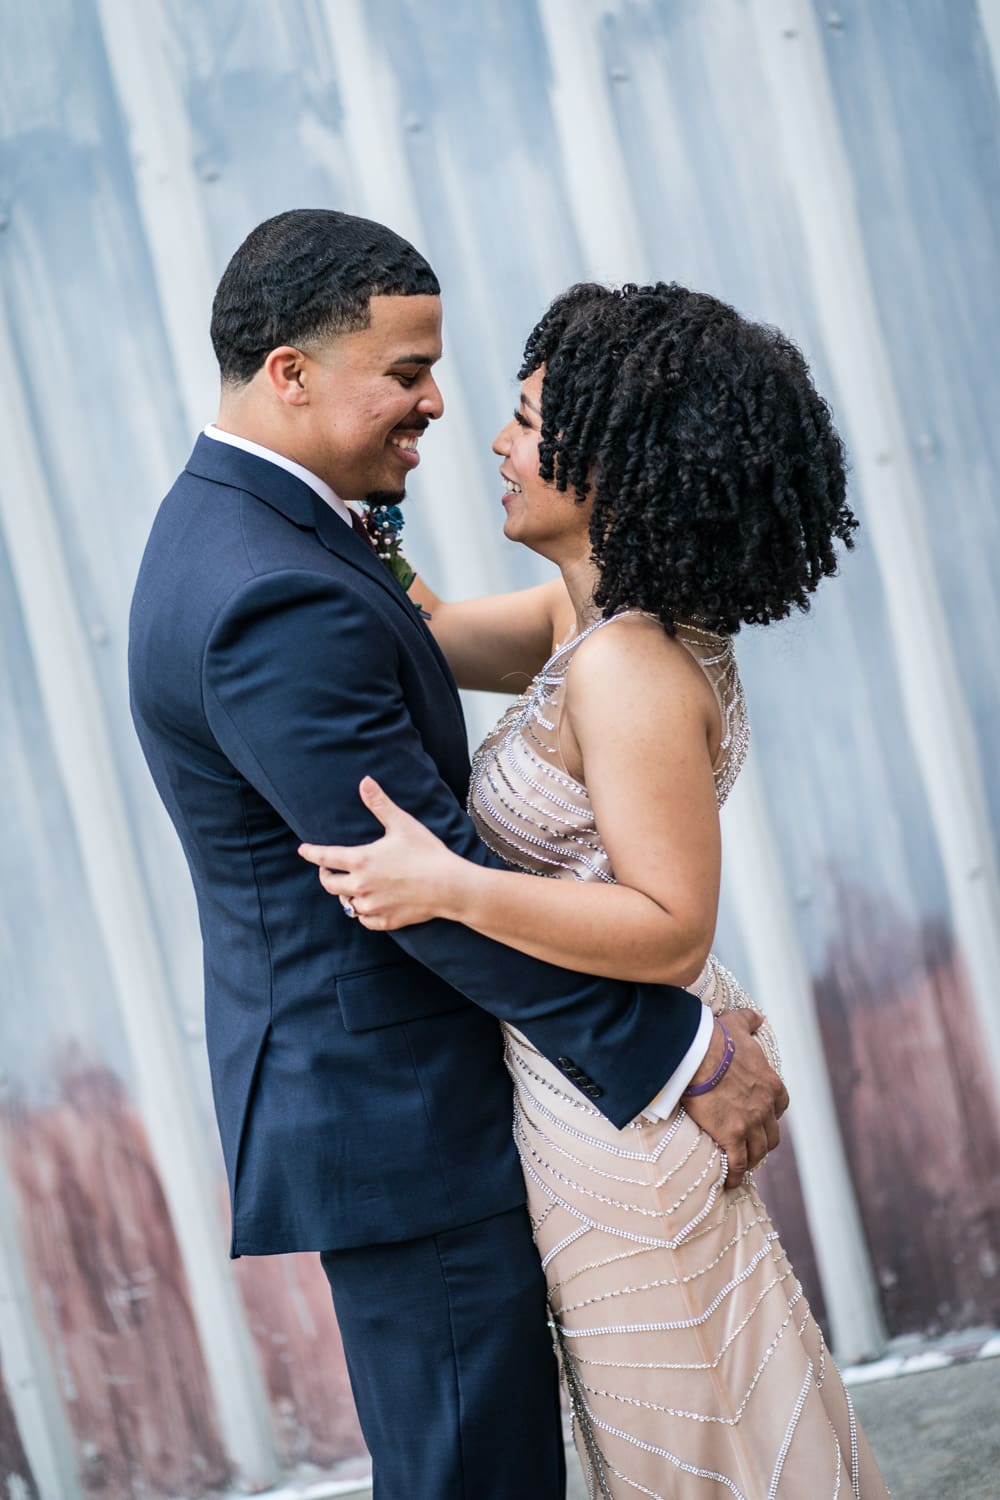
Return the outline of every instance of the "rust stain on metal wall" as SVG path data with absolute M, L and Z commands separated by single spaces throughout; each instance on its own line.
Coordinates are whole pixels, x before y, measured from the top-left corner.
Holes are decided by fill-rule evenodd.
M 944 924 L 929 922 L 915 930 L 870 893 L 843 887 L 838 897 L 837 942 L 816 985 L 821 1027 L 836 1103 L 890 1336 L 1000 1323 L 1000 1115 L 963 966 Z M 826 1326 L 820 1278 L 804 1208 L 793 1149 L 786 1129 L 781 1150 L 755 1176 L 817 1319 Z
M 38 1500 L 38 1490 L 21 1439 L 2 1373 L 0 1368 L 0 1489 L 7 1500 Z
M 322 1466 L 365 1452 L 351 1392 L 328 1284 L 317 1255 L 301 1255 L 243 1258 L 237 1263 L 237 1273 L 252 1332 L 259 1352 L 272 1406 L 282 1458 L 289 1464 L 309 1462 Z
M 143 1129 L 120 1081 L 110 1071 L 75 1058 L 61 1068 L 56 1103 L 45 1107 L 8 1105 L 2 1118 L 4 1142 L 20 1203 L 26 1239 L 25 1253 L 41 1323 L 49 1340 L 78 1449 L 82 1479 L 88 1494 L 110 1500 L 135 1496 L 199 1496 L 226 1484 L 231 1474 L 215 1423 L 212 1397 L 198 1341 L 177 1244 Z
M 960 957 L 943 923 L 926 922 L 915 930 L 898 918 L 887 899 L 845 889 L 835 930 L 840 938 L 817 985 L 821 1024 L 833 1087 L 845 1133 L 845 1142 L 890 1334 L 937 1331 L 1000 1321 L 1000 1118 L 979 1025 Z

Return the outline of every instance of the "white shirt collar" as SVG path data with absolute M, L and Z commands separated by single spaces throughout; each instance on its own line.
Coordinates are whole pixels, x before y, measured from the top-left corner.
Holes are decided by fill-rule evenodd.
M 244 437 L 223 431 L 214 424 L 209 424 L 203 430 L 206 437 L 235 447 L 267 461 L 285 470 L 309 486 L 348 526 L 352 525 L 351 514 L 347 506 L 326 482 L 290 458 Z

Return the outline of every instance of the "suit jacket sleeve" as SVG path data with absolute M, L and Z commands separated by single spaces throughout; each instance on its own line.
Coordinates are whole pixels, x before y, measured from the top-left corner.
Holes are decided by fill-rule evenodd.
M 492 862 L 467 815 L 440 776 L 412 721 L 400 682 L 399 637 L 363 592 L 322 574 L 285 573 L 263 575 L 243 585 L 221 611 L 207 646 L 203 666 L 204 707 L 211 730 L 228 759 L 282 817 L 302 842 L 351 844 L 371 841 L 381 830 L 358 796 L 357 785 L 364 774 L 372 774 L 394 799 L 459 854 L 480 863 Z M 532 959 L 458 924 L 437 920 L 390 933 L 400 948 L 497 1017 L 514 1023 L 552 1061 L 568 1061 L 602 1091 L 596 1105 L 621 1126 L 645 1108 L 686 1053 L 701 1021 L 702 1005 L 685 989 L 592 978 Z

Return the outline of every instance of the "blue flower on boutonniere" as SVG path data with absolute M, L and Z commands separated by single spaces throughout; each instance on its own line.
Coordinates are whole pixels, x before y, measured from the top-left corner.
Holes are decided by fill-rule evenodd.
M 401 551 L 401 537 L 405 519 L 400 506 L 366 504 L 363 522 L 367 533 L 379 558 L 404 590 L 408 590 L 417 574 Z M 423 618 L 430 619 L 429 614 L 415 601 L 411 601 Z
M 399 505 L 382 505 L 366 504 L 362 522 L 378 556 L 404 589 L 408 588 L 416 574 L 401 552 L 401 537 L 405 519 Z

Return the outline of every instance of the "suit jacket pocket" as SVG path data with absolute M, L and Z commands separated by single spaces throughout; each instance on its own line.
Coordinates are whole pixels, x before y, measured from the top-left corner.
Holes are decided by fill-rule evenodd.
M 452 986 L 419 963 L 407 958 L 399 962 L 338 976 L 335 983 L 344 1028 L 349 1032 L 360 1032 L 398 1024 L 468 1007 L 472 1003 Z

